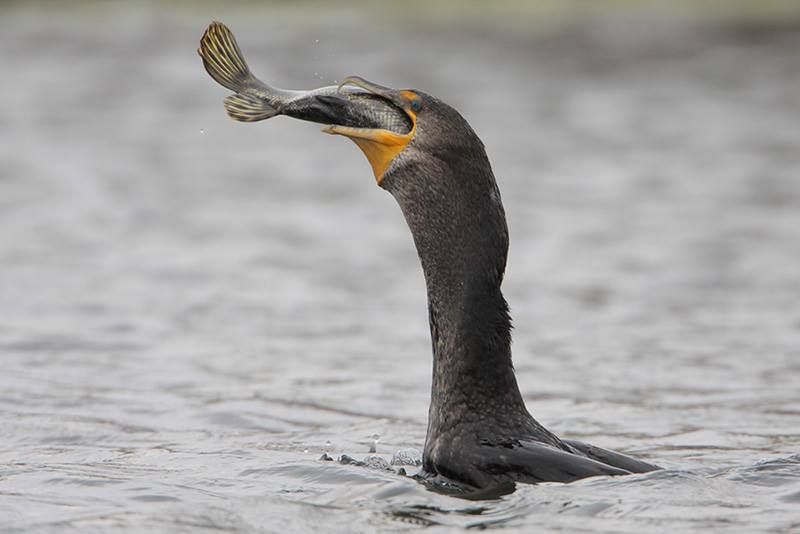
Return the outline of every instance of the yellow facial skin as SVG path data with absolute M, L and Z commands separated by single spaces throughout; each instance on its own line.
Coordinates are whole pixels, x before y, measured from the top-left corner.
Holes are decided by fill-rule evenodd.
M 384 129 L 354 128 L 334 125 L 325 127 L 322 131 L 330 134 L 346 136 L 355 142 L 366 156 L 372 167 L 378 186 L 382 181 L 384 175 L 394 159 L 411 141 L 416 133 L 416 114 L 411 108 L 411 103 L 421 98 L 412 91 L 404 90 L 394 94 L 399 95 L 399 99 L 392 99 L 393 103 L 399 105 L 407 114 L 412 121 L 413 126 L 410 132 L 406 134 L 400 134 Z

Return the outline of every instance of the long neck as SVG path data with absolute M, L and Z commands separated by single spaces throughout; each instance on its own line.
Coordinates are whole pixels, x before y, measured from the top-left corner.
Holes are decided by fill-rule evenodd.
M 438 424 L 445 419 L 444 413 L 458 413 L 462 419 L 491 417 L 495 419 L 501 418 L 510 410 L 524 409 L 511 362 L 511 323 L 506 302 L 498 284 L 485 280 L 469 280 L 469 274 L 464 273 L 466 281 L 462 284 L 455 280 L 446 285 L 439 284 L 439 276 L 425 274 L 428 281 L 428 305 L 433 353 L 433 374 L 431 394 L 431 423 Z
M 390 184 L 402 210 L 413 235 L 426 280 L 433 353 L 433 371 L 429 435 L 445 431 L 447 426 L 464 422 L 516 418 L 526 412 L 514 375 L 511 358 L 510 319 L 501 288 L 508 246 L 508 236 L 504 211 L 490 166 L 483 155 L 483 165 L 465 165 L 458 169 L 427 167 L 409 168 L 403 180 Z M 432 179 L 409 180 L 410 176 L 426 176 Z
M 502 272 L 498 275 L 481 263 L 481 256 L 475 254 L 476 263 L 465 263 L 452 270 L 433 268 L 423 259 L 426 280 L 433 356 L 433 370 L 430 417 L 432 427 L 446 424 L 446 414 L 458 414 L 460 421 L 479 420 L 490 417 L 494 420 L 503 419 L 506 415 L 525 410 L 513 370 L 511 355 L 511 323 L 506 302 L 501 291 Z M 505 264 L 505 249 L 501 261 Z

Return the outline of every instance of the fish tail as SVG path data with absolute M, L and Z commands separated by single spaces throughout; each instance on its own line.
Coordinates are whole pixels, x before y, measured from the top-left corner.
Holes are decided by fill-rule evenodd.
M 278 114 L 279 112 L 262 99 L 252 95 L 244 93 L 238 93 L 225 98 L 224 105 L 229 116 L 235 120 L 242 122 L 255 122 L 269 118 Z
M 225 103 L 226 110 L 233 119 L 244 122 L 252 122 L 267 119 L 280 113 L 270 103 L 259 95 L 268 93 L 272 90 L 252 74 L 230 29 L 220 22 L 212 22 L 206 30 L 200 42 L 199 54 L 207 71 L 213 79 L 223 86 L 237 93 L 226 98 Z
M 255 79 L 251 72 L 231 31 L 224 24 L 215 21 L 210 24 L 200 41 L 198 52 L 208 73 L 219 83 L 234 92 L 238 92 L 247 87 L 248 83 Z

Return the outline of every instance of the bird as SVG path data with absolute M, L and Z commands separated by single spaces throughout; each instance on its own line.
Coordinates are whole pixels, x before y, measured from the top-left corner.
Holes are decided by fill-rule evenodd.
M 434 96 L 415 89 L 392 89 L 356 76 L 347 77 L 338 85 L 306 91 L 288 91 L 267 85 L 252 74 L 230 29 L 215 21 L 205 31 L 198 51 L 209 75 L 234 93 L 225 99 L 226 112 L 236 121 L 253 122 L 281 115 L 324 124 L 323 132 L 347 137 L 356 143 L 371 165 L 377 185 L 395 197 L 412 235 L 425 280 L 433 361 L 431 396 L 422 467 L 416 478 L 435 490 L 468 498 L 485 498 L 513 492 L 517 483 L 569 482 L 588 477 L 642 473 L 661 469 L 654 464 L 579 441 L 561 439 L 538 422 L 527 409 L 515 375 L 511 352 L 511 321 L 509 307 L 501 289 L 507 262 L 509 236 L 503 202 L 483 143 L 460 112 Z

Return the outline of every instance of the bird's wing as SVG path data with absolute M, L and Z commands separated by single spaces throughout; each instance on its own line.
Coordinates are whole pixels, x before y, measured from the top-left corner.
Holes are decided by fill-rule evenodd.
M 587 477 L 631 474 L 629 470 L 604 463 L 594 459 L 570 453 L 539 442 L 521 440 L 510 446 L 488 447 L 482 452 L 482 472 L 498 475 L 506 474 L 524 482 L 569 482 Z
M 643 473 L 661 469 L 660 467 L 628 456 L 620 453 L 588 444 L 580 441 L 570 440 L 563 440 L 563 442 L 590 458 L 604 464 L 629 471 L 633 473 Z

